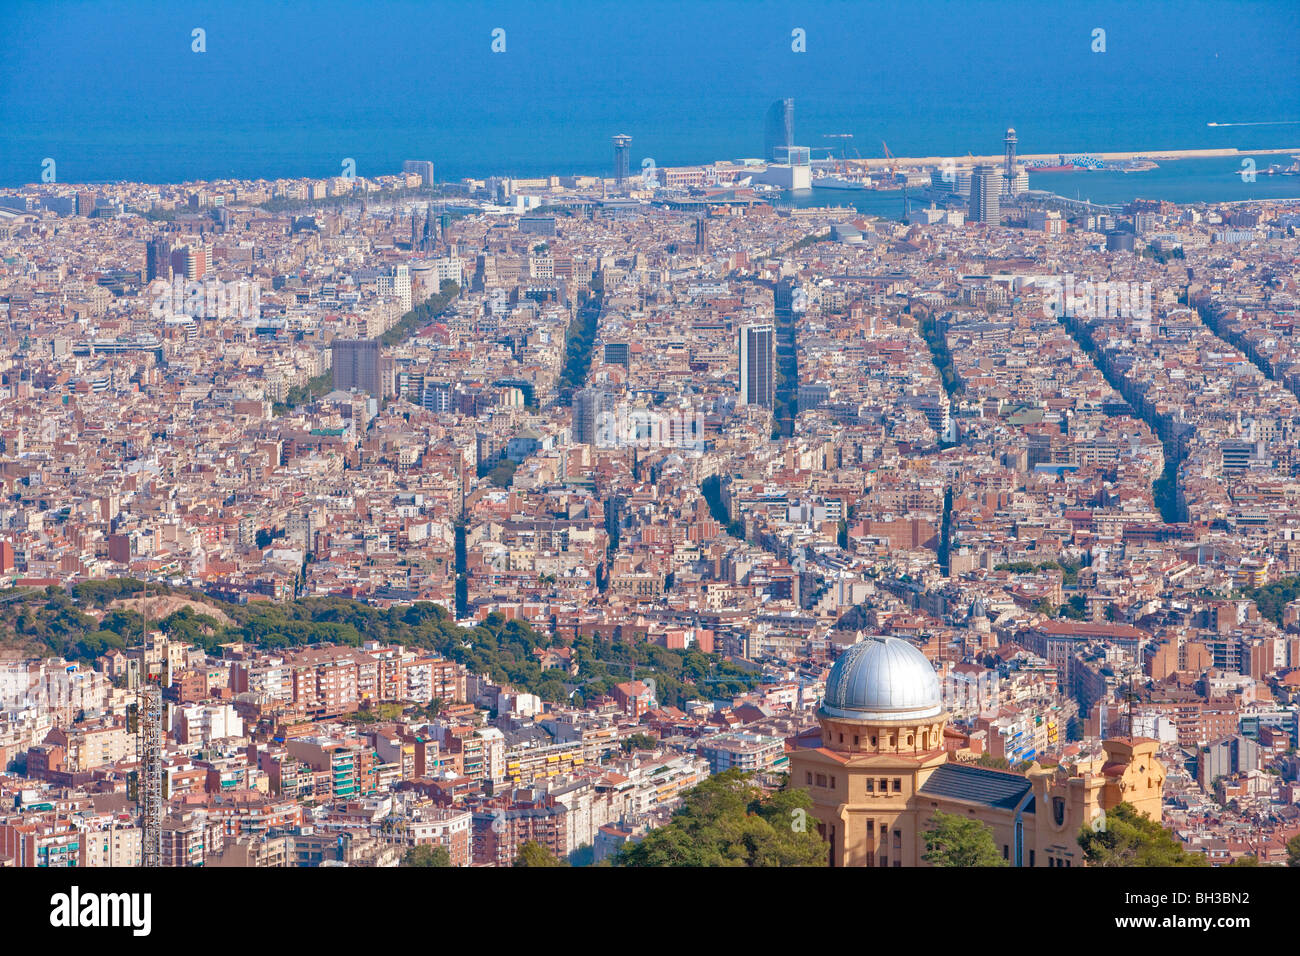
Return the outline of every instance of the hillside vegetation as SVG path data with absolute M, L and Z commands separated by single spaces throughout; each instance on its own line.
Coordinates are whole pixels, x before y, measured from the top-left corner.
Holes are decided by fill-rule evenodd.
M 354 647 L 371 640 L 426 650 L 551 701 L 580 700 L 609 693 L 615 684 L 632 679 L 654 679 L 659 701 L 676 706 L 691 698 L 729 697 L 753 689 L 758 676 L 716 655 L 694 650 L 671 650 L 652 644 L 577 638 L 572 645 L 576 674 L 542 666 L 535 652 L 560 642 L 523 623 L 494 613 L 472 628 L 460 627 L 442 606 L 427 602 L 381 609 L 343 598 L 308 598 L 280 604 L 257 600 L 246 605 L 221 602 L 187 589 L 148 584 L 149 606 L 165 595 L 175 609 L 160 619 L 150 619 L 149 627 L 217 654 L 221 644 L 241 641 L 270 651 L 328 643 Z M 59 656 L 89 663 L 106 652 L 139 644 L 146 620 L 131 603 L 142 596 L 146 585 L 130 578 L 78 583 L 72 588 L 16 589 L 0 592 L 0 652 L 7 656 Z

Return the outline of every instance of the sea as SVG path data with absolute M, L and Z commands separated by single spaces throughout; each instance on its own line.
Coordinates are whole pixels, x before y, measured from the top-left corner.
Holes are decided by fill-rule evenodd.
M 338 176 L 350 163 L 361 176 L 396 173 L 404 159 L 432 159 L 439 181 L 496 175 L 612 174 L 612 135 L 630 135 L 633 169 L 761 156 L 767 108 L 780 97 L 794 99 L 796 142 L 851 157 L 999 154 L 1006 128 L 1016 128 L 1022 154 L 1213 148 L 1300 148 L 1300 3 L 1145 0 L 1141 3 L 947 2 L 776 2 L 740 0 L 438 2 L 434 0 L 154 2 L 0 1 L 0 187 L 38 182 L 47 169 L 62 183 Z M 1238 158 L 1167 161 L 1151 172 L 1035 174 L 1030 185 L 1105 203 L 1145 196 L 1189 202 L 1300 195 L 1300 177 L 1241 178 Z M 880 205 L 881 214 L 901 214 L 901 193 L 831 199 Z M 1260 155 L 1258 170 L 1291 157 Z

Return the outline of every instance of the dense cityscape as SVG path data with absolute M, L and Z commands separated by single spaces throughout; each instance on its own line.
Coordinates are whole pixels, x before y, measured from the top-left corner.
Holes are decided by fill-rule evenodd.
M 790 99 L 769 111 L 764 157 L 667 168 L 634 161 L 632 137 L 613 135 L 609 175 L 439 180 L 429 159 L 380 175 L 291 180 L 29 185 L 0 193 L 0 867 L 673 865 L 1076 866 L 1118 862 L 1122 847 L 1090 835 L 1133 831 L 1127 864 L 1300 864 L 1300 275 L 1297 201 L 1096 204 L 1031 188 L 1034 171 L 1103 162 L 1086 156 L 1024 161 L 1014 130 L 989 131 L 1003 158 L 865 161 L 797 145 Z M 698 820 L 725 790 L 761 837 L 745 855 Z M 858 189 L 896 195 L 901 222 L 841 204 Z M 1156 156 L 1116 160 L 1140 176 Z M 978 838 L 942 828 L 977 820 Z

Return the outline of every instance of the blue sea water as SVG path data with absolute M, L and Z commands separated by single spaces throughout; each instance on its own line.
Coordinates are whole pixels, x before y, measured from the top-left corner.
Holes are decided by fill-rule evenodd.
M 98 3 L 2 0 L 0 13 L 0 186 L 35 182 L 48 156 L 63 182 L 334 175 L 352 157 L 359 175 L 392 173 L 408 158 L 432 158 L 442 181 L 468 176 L 610 172 L 612 134 L 631 134 L 634 168 L 647 156 L 660 166 L 761 154 L 764 111 L 779 96 L 795 98 L 797 141 L 812 146 L 832 144 L 823 134 L 850 133 L 861 156 L 881 156 L 884 141 L 897 156 L 997 154 L 1005 128 L 1016 127 L 1022 153 L 1300 146 L 1300 4 L 1150 0 L 1142 3 L 958 2 L 602 2 L 433 2 L 429 0 Z M 1125 191 L 1153 187 L 1179 170 L 1216 186 L 1225 161 L 1201 169 L 1182 162 L 1147 174 L 1067 174 L 1061 191 L 1086 181 L 1094 199 L 1105 200 L 1108 175 Z M 791 31 L 805 30 L 807 52 L 792 52 Z M 192 52 L 193 29 L 205 30 L 206 53 Z M 505 30 L 505 53 L 492 53 L 493 30 Z M 1093 52 L 1095 29 L 1105 30 L 1105 52 Z M 1300 186 L 1300 178 L 1276 178 L 1269 188 Z M 1208 122 L 1274 125 L 1206 126 Z

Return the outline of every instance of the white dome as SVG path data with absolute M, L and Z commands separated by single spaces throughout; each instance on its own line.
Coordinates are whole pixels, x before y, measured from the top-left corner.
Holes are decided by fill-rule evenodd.
M 890 720 L 923 719 L 939 715 L 943 710 L 941 687 L 935 670 L 918 648 L 902 638 L 867 638 L 848 648 L 835 663 L 828 678 L 821 710 L 823 714 L 832 718 Z

